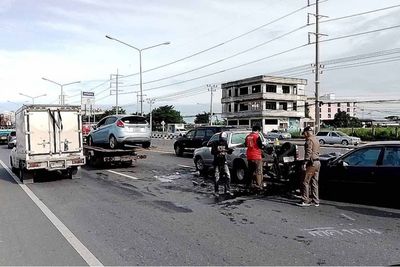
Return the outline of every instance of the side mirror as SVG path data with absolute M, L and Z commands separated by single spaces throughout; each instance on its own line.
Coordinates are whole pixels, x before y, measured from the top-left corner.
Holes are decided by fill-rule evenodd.
M 341 163 L 343 167 L 348 167 L 349 165 L 347 162 L 343 161 Z
M 97 128 L 97 125 L 93 125 L 92 128 L 94 130 L 98 129 Z
M 202 142 L 202 146 L 209 146 L 207 144 L 209 143 L 207 141 L 203 141 L 205 142 Z

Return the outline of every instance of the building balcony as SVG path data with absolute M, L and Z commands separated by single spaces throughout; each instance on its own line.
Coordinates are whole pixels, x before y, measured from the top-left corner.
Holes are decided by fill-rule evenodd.
M 243 118 L 264 117 L 304 117 L 305 113 L 304 109 L 299 109 L 298 111 L 278 110 L 264 110 L 254 111 L 250 110 L 250 111 L 228 112 L 223 112 L 222 115 L 223 118 L 231 119 L 234 118 Z
M 242 95 L 235 97 L 234 96 L 222 98 L 221 101 L 222 104 L 236 102 L 250 101 L 259 100 L 266 100 L 287 101 L 306 101 L 307 97 L 304 95 L 285 94 L 271 93 L 258 93 L 254 94 Z

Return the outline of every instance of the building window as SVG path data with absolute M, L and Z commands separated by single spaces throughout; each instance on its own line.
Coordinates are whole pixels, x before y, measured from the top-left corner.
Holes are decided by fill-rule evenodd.
M 237 112 L 238 110 L 238 104 L 236 103 L 234 103 L 234 112 Z
M 267 84 L 266 87 L 266 92 L 276 93 L 277 89 L 277 86 L 275 85 Z
M 293 94 L 297 95 L 298 94 L 297 87 L 295 84 L 293 87 Z
M 232 96 L 232 92 L 230 88 L 228 91 L 228 96 L 231 97 Z
M 249 120 L 239 120 L 239 125 L 242 126 L 249 126 Z
M 337 113 L 340 113 L 341 111 L 341 109 L 339 107 L 337 110 Z
M 349 113 L 350 112 L 350 108 L 347 108 L 347 112 Z
M 278 124 L 278 120 L 276 119 L 265 119 L 265 125 L 277 125 Z
M 282 110 L 287 110 L 287 102 L 279 102 L 279 109 Z
M 235 97 L 238 97 L 238 88 L 235 88 Z
M 350 103 L 347 103 L 347 107 L 350 107 Z
M 337 107 L 341 107 L 341 103 L 337 103 Z
M 257 93 L 261 93 L 261 85 L 254 85 L 256 86 L 252 86 L 252 94 Z
M 319 110 L 320 114 L 322 111 L 322 109 L 320 107 Z
M 247 111 L 248 109 L 249 108 L 247 103 L 243 103 L 239 105 L 239 111 Z
M 283 95 L 284 94 L 289 94 L 290 92 L 290 86 L 282 86 Z
M 331 112 L 331 108 L 328 108 L 328 112 L 330 113 Z
M 237 125 L 237 120 L 228 120 L 228 125 Z
M 266 109 L 269 110 L 276 110 L 276 102 L 266 102 Z
M 328 118 L 331 118 L 331 114 L 328 114 Z
M 260 110 L 260 102 L 251 102 L 250 104 L 251 110 Z
M 331 107 L 331 103 L 328 103 L 328 107 Z
M 293 111 L 297 111 L 297 102 L 293 102 Z
M 232 112 L 231 104 L 228 104 L 228 112 Z
M 248 87 L 241 87 L 240 90 L 240 95 L 247 95 L 248 93 Z

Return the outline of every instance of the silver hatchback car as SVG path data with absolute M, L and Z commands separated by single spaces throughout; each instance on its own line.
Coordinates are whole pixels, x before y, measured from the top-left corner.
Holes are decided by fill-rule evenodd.
M 107 145 L 113 149 L 124 146 L 126 144 L 130 144 L 134 145 L 139 144 L 144 148 L 150 147 L 151 143 L 151 132 L 149 124 L 144 117 L 135 115 L 112 115 L 104 118 L 97 123 L 90 132 L 87 139 L 89 145 Z

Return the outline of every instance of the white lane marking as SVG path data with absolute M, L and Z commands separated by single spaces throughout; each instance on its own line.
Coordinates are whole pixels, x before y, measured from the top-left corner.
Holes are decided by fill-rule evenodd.
M 178 164 L 179 167 L 190 168 L 194 168 L 194 166 L 190 166 Z
M 355 221 L 355 219 L 349 216 L 344 214 L 343 212 L 342 214 L 339 214 L 342 216 L 350 220 Z
M 135 180 L 138 180 L 139 178 L 132 176 L 121 173 L 115 171 L 109 170 L 107 170 L 108 172 L 119 175 L 125 177 Z
M 59 231 L 73 248 L 77 251 L 86 262 L 90 266 L 104 266 L 79 240 L 55 215 L 25 184 L 22 184 L 18 177 L 12 173 L 10 169 L 0 160 L 0 163 L 2 166 L 31 199 L 43 213 Z

